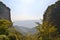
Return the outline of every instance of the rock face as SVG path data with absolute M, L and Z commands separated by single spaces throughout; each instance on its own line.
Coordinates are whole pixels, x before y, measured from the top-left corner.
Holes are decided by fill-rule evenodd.
M 43 24 L 44 22 L 45 21 L 49 21 L 47 22 L 52 23 L 52 25 L 55 25 L 58 29 L 59 34 L 60 32 L 60 1 L 59 1 L 54 4 L 48 7 L 44 15 Z
M 1 2 L 0 3 L 0 19 L 6 19 L 10 21 L 11 21 L 10 15 L 11 17 L 10 13 L 10 10 L 6 5 Z

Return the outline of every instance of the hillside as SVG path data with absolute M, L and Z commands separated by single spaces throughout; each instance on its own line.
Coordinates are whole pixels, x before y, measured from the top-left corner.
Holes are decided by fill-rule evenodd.
M 46 20 L 47 21 L 53 25 L 57 26 L 55 27 L 58 28 L 59 34 L 60 32 L 60 1 L 59 1 L 54 4 L 48 7 L 44 15 L 43 20 L 43 24 Z

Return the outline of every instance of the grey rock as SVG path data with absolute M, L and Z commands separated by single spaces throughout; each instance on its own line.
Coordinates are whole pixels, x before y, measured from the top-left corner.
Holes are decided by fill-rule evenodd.
M 54 4 L 48 7 L 45 13 L 43 19 L 43 24 L 44 22 L 44 21 L 48 21 L 48 22 L 53 24 L 51 25 L 55 25 L 58 29 L 59 34 L 60 32 L 60 1 L 59 1 Z
M 10 12 L 10 8 L 6 6 L 6 5 L 1 2 L 0 3 L 0 19 L 6 19 L 10 21 L 11 21 L 11 18 L 10 15 L 11 17 Z

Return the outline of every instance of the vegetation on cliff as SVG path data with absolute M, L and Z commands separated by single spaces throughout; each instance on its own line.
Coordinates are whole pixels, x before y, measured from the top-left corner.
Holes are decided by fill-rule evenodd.
M 20 33 L 16 31 L 14 27 L 9 27 L 13 24 L 9 21 L 4 19 L 1 19 L 0 22 L 0 40 L 22 40 L 23 38 L 22 34 L 20 34 Z
M 53 24 L 50 25 L 55 25 L 56 27 L 57 29 L 58 27 L 58 31 L 60 34 L 60 1 L 57 1 L 56 3 L 48 7 L 43 17 L 43 24 L 45 21 L 49 21 L 48 22 Z

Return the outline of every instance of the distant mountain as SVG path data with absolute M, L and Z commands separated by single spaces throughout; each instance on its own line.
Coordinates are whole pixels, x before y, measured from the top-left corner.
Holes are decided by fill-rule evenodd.
M 23 26 L 23 27 L 32 28 L 36 26 L 37 25 L 36 22 L 42 23 L 42 20 L 27 20 L 23 21 L 16 21 L 12 24 L 14 25 Z
M 35 34 L 37 32 L 36 29 L 33 29 L 20 26 L 14 26 L 18 32 L 19 32 L 24 35 L 31 33 L 29 34 Z
M 24 35 L 31 33 L 29 34 L 35 34 L 37 31 L 35 27 L 36 27 L 36 22 L 41 23 L 42 23 L 42 20 L 28 20 L 24 21 L 16 21 L 14 22 L 14 26 L 16 29 L 18 31 Z

